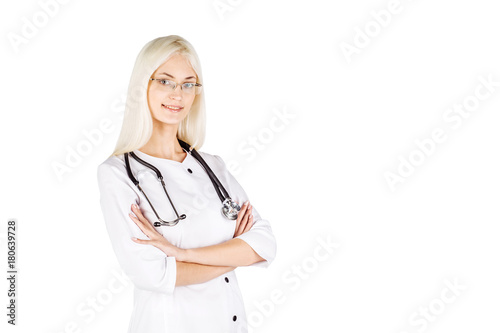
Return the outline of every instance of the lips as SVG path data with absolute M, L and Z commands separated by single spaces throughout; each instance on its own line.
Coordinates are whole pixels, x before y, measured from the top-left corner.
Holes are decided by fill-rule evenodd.
M 172 112 L 178 112 L 182 111 L 183 107 L 178 105 L 166 105 L 162 104 L 162 108 Z

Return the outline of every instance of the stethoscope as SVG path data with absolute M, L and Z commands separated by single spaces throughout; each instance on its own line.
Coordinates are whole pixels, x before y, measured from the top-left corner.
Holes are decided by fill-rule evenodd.
M 169 226 L 174 226 L 181 220 L 186 218 L 186 214 L 179 215 L 166 189 L 162 174 L 156 167 L 141 159 L 133 152 L 124 153 L 125 162 L 128 175 L 131 180 L 145 197 L 158 220 L 152 224 L 156 227 L 164 225 Z M 133 175 L 131 170 L 128 156 L 129 154 L 138 162 L 154 171 L 158 179 L 161 183 L 165 193 L 177 217 L 177 218 L 172 221 L 166 221 L 161 219 L 148 197 L 141 187 L 138 180 Z M 221 183 L 208 165 L 197 151 L 187 143 L 179 139 L 178 138 L 179 143 L 184 151 L 194 157 L 207 173 L 222 203 L 221 214 L 230 220 L 235 220 L 241 208 L 237 203 L 233 201 Z

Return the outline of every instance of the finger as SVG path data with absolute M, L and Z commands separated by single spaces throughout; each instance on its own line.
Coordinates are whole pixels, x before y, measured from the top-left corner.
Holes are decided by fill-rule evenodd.
M 248 202 L 245 202 L 241 207 L 239 212 L 238 213 L 236 221 L 235 230 L 235 234 L 237 233 L 241 224 L 241 221 L 244 216 L 246 209 L 247 205 L 248 207 Z
M 252 224 L 253 219 L 252 212 L 252 205 L 248 205 L 248 208 L 245 214 L 245 222 L 242 227 L 241 229 L 241 233 L 245 233 L 246 232 L 251 228 L 253 223 Z
M 246 208 L 246 202 L 241 208 L 239 212 L 238 213 L 237 220 L 237 224 L 235 229 L 237 234 L 239 235 L 239 233 L 241 230 L 242 225 L 244 221 L 243 220 L 245 216 Z
M 145 235 L 149 238 L 151 238 L 150 233 L 151 235 L 151 231 L 152 230 L 148 229 L 147 225 L 149 225 L 149 223 L 142 223 L 137 217 L 130 213 L 129 212 L 129 217 L 133 220 L 143 233 Z
M 251 210 L 247 209 L 244 213 L 242 217 L 242 219 L 238 227 L 237 233 L 238 231 L 238 235 L 241 235 L 243 232 L 248 222 L 249 212 Z
M 241 233 L 243 229 L 242 230 L 243 226 L 243 222 L 242 221 L 236 230 L 235 233 L 236 237 L 237 236 L 241 235 Z
M 145 228 L 144 223 L 141 222 L 136 216 L 131 213 L 128 214 L 128 215 L 137 225 L 146 236 L 146 233 L 147 229 Z
M 245 212 L 245 214 L 244 218 L 248 220 L 248 219 L 251 215 L 252 210 L 252 206 L 249 204 Z
M 149 232 L 151 234 L 155 234 L 159 232 L 152 226 L 152 225 L 143 215 L 140 209 L 137 205 L 133 204 L 132 207 L 132 211 L 135 213 L 136 217 L 140 222 L 143 226 L 145 230 Z
M 243 222 L 241 226 L 241 233 L 247 232 L 244 230 L 248 230 L 248 225 L 250 224 L 251 226 L 250 219 L 252 216 L 252 207 L 250 204 L 245 214 L 245 216 L 243 220 Z
M 148 222 L 146 218 L 144 217 L 140 208 L 135 204 L 132 205 L 132 210 L 136 215 L 140 221 L 144 223 Z
M 236 221 L 235 230 L 233 237 L 235 237 L 239 234 L 237 234 L 239 228 L 240 222 L 240 218 L 239 215 Z
M 235 233 L 238 237 L 241 234 L 242 228 L 244 224 L 244 221 L 240 221 L 240 222 L 235 230 Z
M 248 231 L 252 228 L 253 224 L 253 216 L 249 216 L 251 217 L 248 220 L 248 222 L 244 230 L 243 229 L 243 233 L 247 232 Z
M 151 245 L 152 241 L 151 240 L 147 240 L 139 239 L 135 237 L 131 237 L 132 240 L 136 243 L 146 245 Z
M 247 202 L 244 203 L 241 207 L 239 213 L 238 211 L 237 221 L 240 222 L 241 222 L 242 217 L 243 218 L 247 208 L 249 204 L 248 200 Z

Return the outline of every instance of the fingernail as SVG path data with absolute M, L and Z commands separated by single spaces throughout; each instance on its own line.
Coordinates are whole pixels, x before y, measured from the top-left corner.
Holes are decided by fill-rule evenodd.
M 139 209 L 137 205 L 136 204 L 132 205 L 135 207 L 133 208 Z

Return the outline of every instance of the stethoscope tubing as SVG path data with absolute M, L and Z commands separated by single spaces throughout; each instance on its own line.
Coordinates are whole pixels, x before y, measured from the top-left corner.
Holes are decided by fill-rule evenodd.
M 130 164 L 128 157 L 128 153 L 124 154 L 127 172 L 129 177 L 135 185 L 140 191 L 144 196 L 148 202 L 158 220 L 167 225 L 172 226 L 176 225 L 179 220 L 187 218 L 185 214 L 179 215 L 166 189 L 162 174 L 157 168 L 141 159 L 134 153 L 130 151 L 130 155 L 140 163 L 152 169 L 156 173 L 159 180 L 161 181 L 163 189 L 168 198 L 169 202 L 175 213 L 177 217 L 174 221 L 165 221 L 161 219 L 145 192 L 141 187 L 138 180 L 134 177 L 131 171 Z M 158 226 L 156 222 L 155 221 L 155 226 Z
M 181 146 L 187 153 L 191 154 L 204 169 L 212 182 L 221 201 L 222 202 L 230 197 L 228 193 L 215 174 L 208 165 L 198 152 L 188 144 L 182 140 L 178 139 Z
M 146 198 L 149 204 L 159 221 L 154 223 L 155 226 L 166 225 L 173 226 L 177 224 L 179 220 L 187 218 L 185 214 L 179 215 L 166 189 L 162 174 L 156 167 L 140 158 L 133 152 L 126 152 L 124 156 L 126 166 L 127 174 L 134 184 Z M 139 182 L 132 173 L 129 160 L 129 154 L 138 162 L 155 172 L 162 185 L 165 193 L 177 217 L 174 221 L 166 221 L 162 220 L 154 208 L 150 200 L 140 186 Z M 220 200 L 223 205 L 222 211 L 225 216 L 230 219 L 236 219 L 240 206 L 233 201 L 220 181 L 210 167 L 196 150 L 184 141 L 178 139 L 179 143 L 184 151 L 192 156 L 200 165 L 205 171 L 212 183 Z

